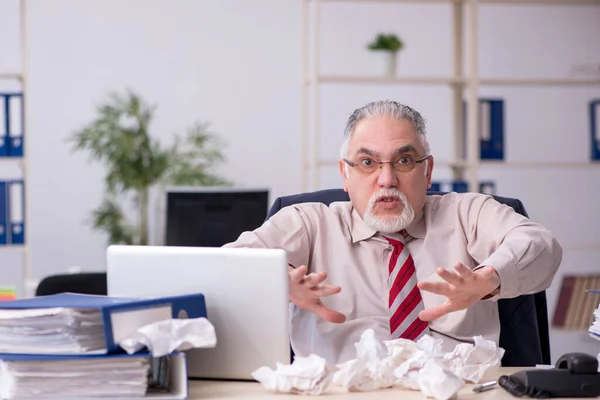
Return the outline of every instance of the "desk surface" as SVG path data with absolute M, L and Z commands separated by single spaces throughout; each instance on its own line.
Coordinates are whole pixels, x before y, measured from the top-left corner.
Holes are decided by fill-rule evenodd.
M 260 384 L 256 382 L 218 381 L 211 381 L 191 380 L 189 384 L 189 400 L 237 399 L 242 400 L 257 400 L 267 398 L 282 400 L 297 400 L 309 398 L 318 398 L 323 397 L 328 400 L 353 399 L 386 400 L 384 399 L 421 400 L 425 399 L 420 391 L 411 391 L 393 387 L 372 392 L 354 392 L 350 393 L 335 385 L 329 385 L 326 391 L 319 396 L 300 396 L 296 394 L 273 393 L 268 391 Z M 506 400 L 514 398 L 507 392 L 498 386 L 491 390 L 481 393 L 472 392 L 473 384 L 466 384 L 458 393 L 458 400 Z M 509 374 L 524 368 L 500 368 L 497 376 Z M 487 375 L 482 382 L 489 380 Z M 491 380 L 496 378 L 491 376 Z

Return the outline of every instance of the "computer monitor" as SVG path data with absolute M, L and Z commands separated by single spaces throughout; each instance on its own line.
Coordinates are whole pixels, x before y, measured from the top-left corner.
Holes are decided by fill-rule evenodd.
M 242 232 L 257 229 L 266 220 L 269 204 L 269 190 L 260 188 L 250 189 L 231 188 L 173 187 L 166 190 L 166 223 L 165 245 L 172 246 L 220 247 L 227 243 L 235 241 Z

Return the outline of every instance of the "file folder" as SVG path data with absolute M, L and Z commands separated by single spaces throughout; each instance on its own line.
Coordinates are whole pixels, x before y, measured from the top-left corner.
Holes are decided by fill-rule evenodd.
M 0 157 L 4 157 L 8 155 L 8 147 L 9 143 L 8 136 L 8 123 L 9 125 L 8 116 L 8 111 L 7 113 L 8 105 L 7 96 L 4 94 L 0 94 Z
M 590 123 L 591 145 L 591 161 L 600 161 L 600 99 L 590 101 L 589 109 L 590 113 Z
M 8 222 L 7 227 L 9 231 L 8 234 L 9 238 L 8 243 L 13 244 L 24 244 L 25 233 L 24 196 L 24 185 L 22 180 L 15 180 L 13 181 L 8 181 Z
M 0 245 L 4 245 L 8 244 L 8 231 L 7 227 L 8 215 L 8 187 L 7 182 L 0 181 Z
M 441 181 L 437 182 L 433 182 L 429 191 L 448 192 L 456 192 L 458 193 L 467 192 L 468 185 L 467 182 L 455 181 Z
M 176 318 L 183 314 L 189 318 L 207 318 L 205 299 L 204 295 L 200 293 L 194 294 L 153 298 L 126 298 L 70 293 L 63 293 L 59 294 L 36 297 L 4 302 L 0 302 L 0 310 L 33 310 L 62 308 L 75 310 L 82 309 L 90 309 L 100 311 L 105 343 L 105 348 L 95 352 L 100 354 L 123 353 L 124 351 L 117 343 L 135 334 L 139 328 L 154 322 Z M 34 354 L 43 354 L 58 354 L 51 349 L 50 344 L 43 343 L 43 336 L 35 344 L 39 345 Z M 45 321 L 52 317 L 45 316 Z M 22 354 L 31 352 L 18 351 Z M 11 351 L 4 351 L 4 353 L 11 353 Z M 82 353 L 68 353 L 68 355 Z M 47 345 L 49 348 L 40 346 Z M 7 330 L 6 335 L 10 334 Z
M 8 118 L 7 128 L 8 138 L 8 156 L 13 157 L 23 157 L 24 118 L 23 105 L 23 94 L 11 94 L 6 97 L 7 103 L 6 113 Z
M 490 159 L 499 160 L 504 160 L 504 120 L 505 116 L 504 105 L 504 100 L 501 99 L 481 98 L 478 105 L 478 125 L 477 129 L 480 139 L 480 160 Z M 463 105 L 464 131 L 464 137 L 466 140 L 467 124 L 467 105 L 465 101 Z M 465 139 L 463 150 L 463 155 L 467 152 Z
M 485 182 L 480 182 L 479 187 L 479 189 L 480 193 L 494 195 L 496 194 L 496 187 L 494 182 L 490 181 L 483 181 Z

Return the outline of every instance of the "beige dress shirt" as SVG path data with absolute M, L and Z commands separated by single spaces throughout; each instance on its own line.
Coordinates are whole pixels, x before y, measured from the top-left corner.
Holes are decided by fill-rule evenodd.
M 254 231 L 243 233 L 238 240 L 225 247 L 251 247 L 283 249 L 287 252 L 289 263 L 295 266 L 307 265 L 310 272 L 326 271 L 329 283 L 341 286 L 342 292 L 322 299 L 325 305 L 346 315 L 347 321 L 341 324 L 330 323 L 315 314 L 290 305 L 290 338 L 293 349 L 298 356 L 307 356 L 312 353 L 324 357 L 330 365 L 356 358 L 355 344 L 366 329 L 372 328 L 380 340 L 390 340 L 388 298 L 388 266 L 392 248 L 385 238 L 365 224 L 349 202 L 335 202 L 328 206 L 318 203 L 305 203 L 285 207 Z M 473 336 L 479 335 L 498 343 L 500 329 L 496 299 L 537 292 L 548 288 L 562 258 L 562 249 L 549 230 L 515 212 L 511 207 L 497 202 L 491 196 L 473 193 L 463 194 L 451 194 L 427 196 L 424 208 L 406 230 L 409 234 L 407 245 L 414 260 L 418 281 L 441 280 L 435 272 L 437 267 L 450 268 L 458 261 L 472 268 L 489 265 L 495 268 L 501 279 L 501 292 L 488 300 L 483 300 L 464 310 L 451 313 L 429 323 L 432 336 L 443 339 L 444 350 L 451 351 L 458 342 L 473 342 Z M 445 297 L 422 291 L 425 309 L 445 302 Z

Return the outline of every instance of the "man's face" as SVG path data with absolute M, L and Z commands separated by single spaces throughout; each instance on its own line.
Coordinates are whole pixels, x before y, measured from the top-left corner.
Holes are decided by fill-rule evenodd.
M 344 188 L 349 194 L 351 201 L 361 218 L 376 230 L 387 233 L 397 232 L 409 225 L 415 215 L 421 211 L 424 205 L 427 188 L 431 186 L 431 174 L 433 167 L 433 157 L 429 157 L 428 163 L 416 163 L 411 171 L 405 172 L 394 170 L 390 164 L 383 164 L 382 168 L 377 168 L 372 172 L 364 172 L 358 167 L 347 166 L 343 160 L 340 161 L 340 169 L 344 182 Z M 361 121 L 356 127 L 348 147 L 347 160 L 356 164 L 370 165 L 374 163 L 393 161 L 406 162 L 410 160 L 419 160 L 427 155 L 415 129 L 409 121 L 383 117 L 374 117 Z

